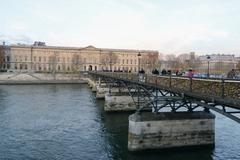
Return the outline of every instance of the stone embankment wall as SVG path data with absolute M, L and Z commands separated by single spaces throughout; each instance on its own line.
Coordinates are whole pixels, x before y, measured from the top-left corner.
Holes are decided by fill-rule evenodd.
M 1 73 L 0 76 L 0 84 L 26 84 L 30 83 L 30 84 L 34 83 L 38 84 L 45 83 L 85 83 L 86 80 L 85 79 L 84 75 L 76 74 L 52 74 L 34 73 Z

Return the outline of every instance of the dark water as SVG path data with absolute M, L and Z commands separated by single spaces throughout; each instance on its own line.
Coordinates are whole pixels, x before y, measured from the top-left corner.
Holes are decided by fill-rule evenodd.
M 213 159 L 220 160 L 240 159 L 240 125 L 222 116 L 217 115 L 216 122 L 216 144 L 214 149 L 209 148 L 201 149 L 178 150 L 157 152 L 131 153 L 127 152 L 127 143 L 128 113 L 114 114 L 106 114 L 103 110 L 104 101 L 97 101 L 87 85 L 17 85 L 15 86 L 0 86 L 0 159 L 62 159 L 103 160 L 114 159 L 151 160 L 155 159 L 172 160 L 209 160 Z

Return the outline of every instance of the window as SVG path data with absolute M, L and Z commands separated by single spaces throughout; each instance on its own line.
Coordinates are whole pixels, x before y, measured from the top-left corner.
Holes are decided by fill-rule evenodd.
M 124 58 L 122 61 L 122 64 L 124 64 Z
M 27 56 L 25 56 L 25 61 L 27 61 Z
M 132 64 L 132 58 L 130 61 L 130 64 Z
M 46 57 L 44 57 L 44 62 L 46 62 Z
M 39 57 L 39 62 L 41 62 L 41 57 Z
M 34 56 L 34 62 L 36 62 L 36 56 Z
M 128 64 L 128 58 L 126 61 L 126 64 Z
M 26 71 L 28 68 L 26 63 L 25 66 Z

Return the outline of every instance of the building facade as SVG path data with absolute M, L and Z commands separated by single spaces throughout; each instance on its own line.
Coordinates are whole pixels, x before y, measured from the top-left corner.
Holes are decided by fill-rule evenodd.
M 64 47 L 46 46 L 45 43 L 41 43 L 41 45 L 37 45 L 40 43 L 34 43 L 34 45 L 0 45 L 1 63 L 1 69 L 5 71 L 14 72 L 51 72 L 74 72 L 94 70 L 95 71 L 100 71 L 104 70 L 132 72 L 138 72 L 139 68 L 142 68 L 147 71 L 151 71 L 154 67 L 155 63 L 157 63 L 158 55 L 158 51 L 150 50 L 140 50 L 118 49 L 97 48 L 93 46 L 81 47 Z
M 224 74 L 226 75 L 230 70 L 238 68 L 237 67 L 237 65 L 239 61 L 239 59 L 232 54 L 211 54 L 209 55 L 205 55 L 199 56 L 200 62 L 201 62 L 201 66 L 199 66 L 199 71 L 203 73 L 204 72 L 208 72 L 207 70 L 209 69 L 210 74 Z

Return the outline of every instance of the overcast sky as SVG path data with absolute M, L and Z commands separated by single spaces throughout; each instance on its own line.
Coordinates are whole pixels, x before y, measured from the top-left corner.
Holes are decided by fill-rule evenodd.
M 200 54 L 216 53 L 235 54 L 240 55 L 240 0 L 0 0 L 0 42 L 5 41 L 8 43 L 26 43 L 30 44 L 34 41 L 45 41 L 47 45 L 74 46 L 84 47 L 90 45 L 97 47 L 108 48 L 152 49 L 157 50 L 163 53 L 181 53 L 194 51 Z

